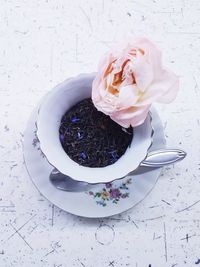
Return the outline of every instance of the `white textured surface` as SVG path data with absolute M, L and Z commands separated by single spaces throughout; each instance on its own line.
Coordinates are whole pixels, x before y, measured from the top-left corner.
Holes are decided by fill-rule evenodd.
M 200 255 L 199 247 L 200 225 L 200 163 L 200 115 L 200 77 L 200 2 L 196 0 L 173 0 L 169 1 L 149 0 L 119 0 L 73 1 L 13 0 L 7 1 L 1 0 L 0 17 L 0 211 L 0 266 L 5 267 L 15 266 L 25 267 L 29 266 L 46 267 L 84 266 L 89 267 L 97 266 L 169 267 L 198 266 Z M 153 192 L 139 205 L 130 211 L 119 216 L 102 220 L 92 220 L 79 218 L 66 213 L 53 206 L 41 196 L 33 186 L 25 170 L 22 153 L 22 133 L 32 109 L 43 95 L 54 86 L 66 78 L 82 72 L 95 71 L 100 56 L 115 42 L 126 36 L 136 34 L 144 35 L 154 40 L 163 51 L 165 63 L 181 76 L 181 90 L 175 102 L 167 106 L 159 106 L 159 111 L 164 123 L 168 146 L 178 146 L 188 151 L 188 157 L 182 162 L 165 170 Z

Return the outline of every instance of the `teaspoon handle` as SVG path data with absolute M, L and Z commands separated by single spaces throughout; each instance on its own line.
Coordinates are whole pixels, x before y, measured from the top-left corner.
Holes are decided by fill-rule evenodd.
M 158 150 L 151 152 L 149 152 L 146 158 L 141 164 L 140 166 L 151 167 L 163 167 L 163 166 L 172 164 L 185 158 L 186 154 L 187 153 L 182 150 L 178 149 L 160 149 L 162 150 Z

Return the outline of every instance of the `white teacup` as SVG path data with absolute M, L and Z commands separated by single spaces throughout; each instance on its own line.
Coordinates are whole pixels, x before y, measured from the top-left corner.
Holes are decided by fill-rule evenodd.
M 151 123 L 151 115 L 149 114 L 143 124 L 134 128 L 134 135 L 130 147 L 128 147 L 124 155 L 113 164 L 105 167 L 93 168 L 82 166 L 71 159 L 64 150 L 59 139 L 59 129 L 62 116 L 75 104 L 83 99 L 91 97 L 92 82 L 95 76 L 95 72 L 91 74 L 82 74 L 74 78 L 68 79 L 54 88 L 47 96 L 41 105 L 39 111 L 37 123 L 37 135 L 40 142 L 40 146 L 42 151 L 51 165 L 52 165 L 62 173 L 69 176 L 75 180 L 82 181 L 93 184 L 98 183 L 107 183 L 124 177 L 129 173 L 136 169 L 145 158 L 153 140 L 153 131 Z

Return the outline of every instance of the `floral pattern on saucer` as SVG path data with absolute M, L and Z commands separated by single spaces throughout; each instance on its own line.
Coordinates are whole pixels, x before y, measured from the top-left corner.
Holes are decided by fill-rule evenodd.
M 100 191 L 96 192 L 90 191 L 86 193 L 94 197 L 92 198 L 96 199 L 96 203 L 104 207 L 108 205 L 106 204 L 109 202 L 116 204 L 122 199 L 128 198 L 129 196 L 129 188 L 128 186 L 132 183 L 132 179 L 130 178 L 117 187 L 112 184 L 114 183 L 109 183 L 105 184 L 105 187 Z
M 34 148 L 35 148 L 39 151 L 41 156 L 44 158 L 45 158 L 45 155 L 43 153 L 40 148 L 40 142 L 38 138 L 36 132 L 37 132 L 35 129 L 34 134 L 34 139 L 32 140 L 32 144 Z

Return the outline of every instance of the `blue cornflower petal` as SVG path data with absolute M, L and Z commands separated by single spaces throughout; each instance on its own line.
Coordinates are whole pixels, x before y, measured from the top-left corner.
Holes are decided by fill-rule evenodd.
M 60 140 L 63 141 L 64 141 L 64 135 L 62 133 L 60 136 Z
M 87 156 L 83 151 L 82 153 L 81 151 L 80 156 L 82 159 L 86 159 L 87 157 Z
M 71 122 L 75 123 L 80 121 L 80 119 L 75 117 L 71 119 Z

